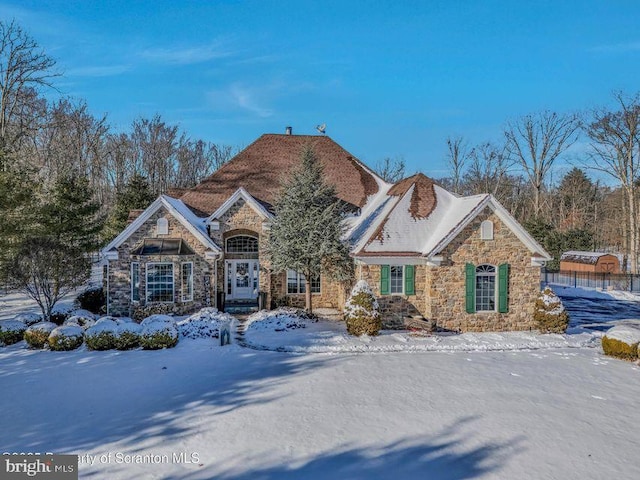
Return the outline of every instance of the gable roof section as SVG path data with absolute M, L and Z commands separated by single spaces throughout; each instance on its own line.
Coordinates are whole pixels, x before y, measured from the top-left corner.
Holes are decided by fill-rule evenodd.
M 244 199 L 245 202 L 265 220 L 269 220 L 273 218 L 273 215 L 259 202 L 242 187 L 240 187 L 213 213 L 208 217 L 207 222 L 209 222 L 217 218 L 219 218 L 225 213 L 240 199 Z
M 116 249 L 121 245 L 134 233 L 156 212 L 163 207 L 200 241 L 204 245 L 211 250 L 217 253 L 221 253 L 221 250 L 207 234 L 206 229 L 205 219 L 196 216 L 182 201 L 165 195 L 161 195 L 140 215 L 131 223 L 114 239 L 101 251 L 104 253 Z
M 493 196 L 487 194 L 464 197 L 459 197 L 445 190 L 423 175 L 419 174 L 400 181 L 388 190 L 387 199 L 379 199 L 376 219 L 361 220 L 360 229 L 353 227 L 350 231 L 354 255 L 363 257 L 399 255 L 406 256 L 420 255 L 429 258 L 436 256 L 479 214 L 488 206 L 522 242 L 534 255 L 547 261 L 552 257 L 524 229 Z M 362 229 L 362 224 L 369 224 L 366 229 Z
M 208 216 L 215 211 L 236 191 L 242 187 L 259 202 L 268 207 L 273 205 L 280 191 L 282 183 L 288 173 L 299 165 L 302 152 L 306 146 L 310 146 L 323 166 L 328 181 L 335 185 L 338 198 L 360 208 L 364 206 L 368 198 L 376 194 L 384 182 L 374 173 L 347 151 L 327 136 L 264 134 L 201 183 L 183 194 L 180 198 L 188 206 Z

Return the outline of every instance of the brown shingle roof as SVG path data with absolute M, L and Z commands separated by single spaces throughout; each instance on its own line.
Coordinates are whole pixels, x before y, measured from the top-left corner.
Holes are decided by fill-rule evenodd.
M 336 186 L 337 197 L 361 208 L 365 203 L 367 196 L 377 193 L 379 187 L 374 174 L 370 173 L 356 158 L 327 136 L 264 134 L 216 172 L 182 195 L 181 200 L 193 209 L 204 214 L 211 214 L 240 187 L 244 187 L 251 195 L 264 204 L 273 205 L 279 192 L 282 182 L 290 172 L 299 165 L 302 151 L 306 146 L 310 146 L 324 167 L 324 171 L 328 181 Z
M 434 187 L 434 181 L 430 178 L 421 173 L 406 178 L 398 182 L 389 190 L 388 194 L 395 196 L 402 196 L 409 190 L 411 186 L 415 184 L 415 188 L 412 194 L 409 211 L 412 217 L 417 219 L 426 218 L 434 209 L 437 202 Z

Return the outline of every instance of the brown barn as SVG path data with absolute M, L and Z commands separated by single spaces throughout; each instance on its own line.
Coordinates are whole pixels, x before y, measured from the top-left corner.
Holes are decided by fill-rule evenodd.
M 619 257 L 614 254 L 599 252 L 573 251 L 569 251 L 561 254 L 560 265 L 560 271 L 567 271 L 588 272 L 601 273 L 611 273 L 616 274 L 621 273 Z

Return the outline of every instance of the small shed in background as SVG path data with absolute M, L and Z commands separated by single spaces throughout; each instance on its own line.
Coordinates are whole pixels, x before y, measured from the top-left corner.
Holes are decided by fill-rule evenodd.
M 601 273 L 608 273 L 617 274 L 621 273 L 620 262 L 618 254 L 599 252 L 573 251 L 569 251 L 562 254 L 560 260 L 560 271 L 567 271 L 588 272 Z

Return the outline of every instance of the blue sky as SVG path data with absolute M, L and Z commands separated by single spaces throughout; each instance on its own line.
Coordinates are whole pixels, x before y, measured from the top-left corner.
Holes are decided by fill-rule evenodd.
M 17 20 L 57 62 L 64 75 L 57 83 L 62 93 L 86 99 L 95 115 L 107 113 L 111 126 L 125 131 L 135 117 L 159 114 L 168 122 L 176 123 L 192 137 L 245 147 L 262 133 L 282 133 L 289 124 L 295 133 L 314 134 L 316 124 L 327 123 L 327 134 L 371 166 L 386 156 L 404 156 L 410 173 L 420 170 L 436 178 L 445 175 L 446 136 L 463 135 L 473 144 L 489 140 L 500 141 L 502 125 L 509 119 L 544 109 L 566 112 L 610 105 L 612 90 L 636 93 L 640 76 L 640 1 L 512 1 L 305 1 L 178 1 L 0 1 L 0 18 Z M 578 144 L 564 161 L 576 161 L 585 145 Z

